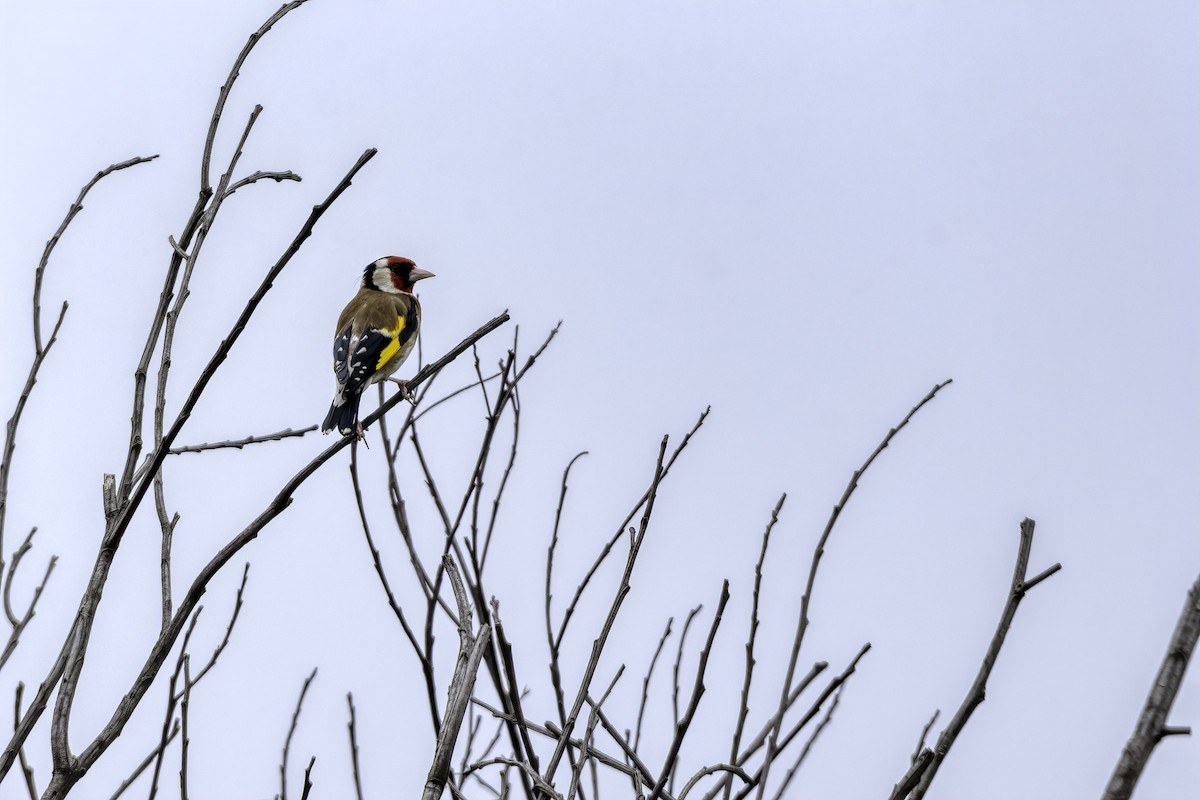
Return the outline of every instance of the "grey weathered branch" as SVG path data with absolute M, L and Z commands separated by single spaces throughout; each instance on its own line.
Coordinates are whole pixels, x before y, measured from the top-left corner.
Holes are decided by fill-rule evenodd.
M 1103 800 L 1128 800 L 1155 747 L 1165 736 L 1188 735 L 1192 732 L 1189 727 L 1167 726 L 1166 720 L 1177 694 L 1191 657 L 1200 638 L 1200 579 L 1196 580 L 1188 592 L 1181 614 L 1134 731 L 1124 748 L 1103 796 Z
M 1035 526 L 1033 519 L 1026 518 L 1020 525 L 1020 541 L 1015 568 L 1009 592 L 997 627 L 976 677 L 963 702 L 946 728 L 939 737 L 932 758 L 920 779 L 909 795 L 912 800 L 919 800 L 924 797 L 940 766 L 954 742 L 965 726 L 975 708 L 984 701 L 986 694 L 986 684 L 1014 618 L 1018 606 L 1028 590 L 1059 570 L 1062 566 L 1056 563 L 1027 582 L 1026 576 Z
M 457 567 L 449 556 L 444 556 L 444 568 L 452 586 L 458 611 L 460 646 L 453 677 L 450 683 L 445 713 L 438 737 L 434 756 L 422 795 L 422 800 L 439 800 L 449 779 L 454 748 L 463 719 L 470 703 L 479 665 L 488 646 L 491 633 L 487 624 L 483 624 L 477 632 L 472 632 L 473 619 L 470 602 Z

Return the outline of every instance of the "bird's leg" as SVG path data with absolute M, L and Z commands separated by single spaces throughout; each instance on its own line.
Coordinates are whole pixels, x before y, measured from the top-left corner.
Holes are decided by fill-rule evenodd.
M 415 400 L 409 390 L 405 381 L 393 378 L 388 378 L 388 380 L 396 383 L 399 388 L 400 393 L 403 399 L 407 401 L 415 407 Z
M 356 441 L 360 442 L 369 449 L 369 444 L 366 439 L 366 431 L 360 420 L 355 420 L 355 431 Z

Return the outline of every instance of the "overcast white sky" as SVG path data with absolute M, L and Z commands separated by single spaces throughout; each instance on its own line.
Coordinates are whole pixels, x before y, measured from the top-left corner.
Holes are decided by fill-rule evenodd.
M 1026 597 L 982 704 L 934 784 L 937 798 L 1097 797 L 1132 727 L 1200 562 L 1200 322 L 1200 4 L 1193 2 L 768 2 L 438 3 L 314 0 L 284 19 L 251 56 L 229 103 L 215 161 L 221 165 L 255 102 L 265 106 L 241 167 L 295 170 L 303 183 L 255 186 L 231 199 L 207 246 L 176 356 L 174 404 L 307 214 L 367 146 L 380 150 L 285 273 L 181 438 L 196 443 L 317 423 L 332 396 L 328 334 L 364 263 L 386 254 L 408 255 L 438 276 L 422 286 L 425 353 L 439 353 L 507 307 L 528 347 L 561 318 L 564 331 L 524 386 L 521 458 L 499 534 L 505 552 L 493 575 L 538 720 L 551 716 L 539 603 L 543 559 L 562 467 L 579 450 L 555 597 L 562 597 L 647 482 L 660 435 L 680 435 L 709 403 L 714 412 L 664 489 L 627 611 L 601 672 L 630 667 L 611 703 L 629 710 L 664 620 L 704 601 L 706 625 L 724 576 L 733 588 L 697 729 L 683 757 L 698 766 L 728 755 L 722 727 L 736 708 L 757 538 L 780 491 L 789 495 L 766 574 L 761 689 L 752 716 L 774 702 L 811 547 L 853 469 L 934 382 L 955 378 L 868 472 L 826 551 L 803 662 L 826 658 L 838 672 L 866 640 L 874 643 L 795 787 L 795 796 L 885 797 L 934 707 L 952 714 L 971 682 L 1007 592 L 1021 517 L 1038 520 L 1031 572 L 1061 560 L 1065 569 Z M 0 241 L 4 242 L 0 407 L 9 415 L 30 359 L 29 295 L 39 252 L 83 182 L 103 165 L 157 152 L 160 160 L 110 177 L 96 189 L 50 265 L 43 305 L 72 304 L 20 434 L 5 548 L 38 524 L 38 554 L 62 557 L 43 607 L 0 685 L 41 680 L 86 577 L 101 533 L 100 476 L 121 466 L 133 370 L 169 249 L 195 199 L 204 129 L 232 58 L 276 2 L 6 2 L 0 5 Z M 416 791 L 428 767 L 431 739 L 413 658 L 382 601 L 355 516 L 343 455 L 302 489 L 294 506 L 243 554 L 254 563 L 244 618 L 225 660 L 194 698 L 194 796 L 266 797 L 276 791 L 278 750 L 303 675 L 320 665 L 296 745 L 297 764 L 317 754 L 317 797 L 348 796 L 343 693 L 356 692 L 367 796 Z M 309 437 L 238 455 L 176 459 L 166 477 L 179 513 L 178 574 L 193 570 L 262 508 L 265 497 L 329 441 Z M 148 513 L 118 561 L 97 633 L 122 643 L 91 654 L 72 736 L 82 742 L 109 716 L 157 626 L 157 532 Z M 1139 787 L 1143 799 L 1194 797 L 1200 782 L 1200 737 L 1164 741 Z M 158 734 L 158 687 L 126 738 L 77 794 L 106 797 Z M 480 416 L 465 403 L 427 445 L 451 483 Z M 377 470 L 367 493 L 392 572 L 408 584 Z M 219 639 L 240 560 L 212 587 L 201 646 Z M 1200 726 L 1200 672 L 1192 667 L 1171 722 Z M 572 645 L 585 654 L 605 598 L 597 597 Z M 496 334 L 484 354 L 497 359 L 512 331 Z M 667 739 L 669 703 L 658 708 L 657 731 Z M 439 546 L 429 509 L 413 508 Z

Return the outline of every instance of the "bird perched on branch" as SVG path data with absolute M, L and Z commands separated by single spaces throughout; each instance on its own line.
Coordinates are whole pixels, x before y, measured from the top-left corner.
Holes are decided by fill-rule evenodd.
M 364 432 L 357 413 L 362 392 L 371 384 L 387 379 L 396 383 L 405 399 L 412 400 L 404 381 L 390 377 L 399 368 L 415 345 L 420 326 L 420 303 L 413 293 L 415 283 L 434 274 L 416 266 L 412 260 L 396 256 L 379 258 L 364 269 L 360 290 L 341 312 L 336 326 L 333 345 L 333 365 L 337 383 L 337 390 L 321 431 L 327 433 L 335 428 L 343 435 L 354 433 L 361 439 Z

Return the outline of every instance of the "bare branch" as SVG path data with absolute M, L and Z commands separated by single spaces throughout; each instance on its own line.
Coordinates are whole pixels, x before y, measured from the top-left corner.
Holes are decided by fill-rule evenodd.
M 182 734 L 180 760 L 180 800 L 188 800 L 188 749 L 189 743 L 188 724 L 191 689 L 193 685 L 190 672 L 190 656 L 184 654 L 183 661 L 183 670 L 184 682 L 183 695 L 180 707 L 180 714 Z
M 202 196 L 211 195 L 212 191 L 209 182 L 209 172 L 213 146 L 223 110 L 228 97 L 246 59 L 257 43 L 273 26 L 289 13 L 302 5 L 307 0 L 295 0 L 285 4 L 263 23 L 258 30 L 251 34 L 246 44 L 234 61 L 229 74 L 224 83 L 220 88 L 206 138 L 201 167 L 201 188 Z
M 37 605 L 57 562 L 57 556 L 53 555 L 49 559 L 41 581 L 35 588 L 25 612 L 18 619 L 13 611 L 10 597 L 14 577 L 22 558 L 32 546 L 32 540 L 38 528 L 34 527 L 13 555 L 3 589 L 3 603 L 6 615 L 13 626 L 0 658 L 0 670 L 5 665 L 17 647 L 21 635 L 35 615 Z
M 180 732 L 180 724 L 177 718 L 166 739 L 155 747 L 120 785 L 109 800 L 117 800 L 125 791 L 159 756 L 163 751 L 164 747 L 172 741 Z
M 661 442 L 652 480 L 646 496 L 645 509 L 637 533 L 631 536 L 630 551 L 621 581 L 600 634 L 594 641 L 590 657 L 585 669 L 576 697 L 563 729 L 563 733 L 544 772 L 546 782 L 553 783 L 554 775 L 564 753 L 572 730 L 588 691 L 608 636 L 625 598 L 630 590 L 630 581 L 637 557 L 646 534 L 660 483 L 665 474 L 664 460 L 668 439 L 665 435 Z
M 659 800 L 670 775 L 675 772 L 675 761 L 705 689 L 704 676 L 712 646 L 729 597 L 729 581 L 724 580 L 718 606 L 704 647 L 700 655 L 693 690 L 683 717 L 676 722 L 676 730 L 656 786 L 647 800 Z
M 315 764 L 315 756 L 312 756 L 305 770 L 304 777 L 304 781 L 302 791 L 301 800 L 308 800 L 313 784 L 311 778 L 311 774 Z
M 603 706 L 617 683 L 623 674 L 625 667 L 621 664 L 599 701 L 593 701 L 589 695 L 587 701 L 591 708 L 585 730 L 585 734 L 582 739 L 583 747 L 580 754 L 580 761 L 572 766 L 572 775 L 566 800 L 572 800 L 577 792 L 582 796 L 580 783 L 585 765 L 591 763 L 594 768 L 594 763 L 590 759 L 595 729 L 599 721 L 599 715 Z
M 19 760 L 26 786 L 31 800 L 38 800 L 39 795 L 36 787 L 33 770 L 27 759 L 23 748 L 19 753 Z M 22 711 L 21 707 L 24 688 L 24 682 L 18 682 L 15 692 L 14 701 L 14 729 L 19 723 Z
M 763 570 L 771 532 L 777 522 L 787 496 L 785 492 L 780 497 L 764 530 L 759 557 L 755 567 L 755 576 L 752 593 L 752 604 L 748 637 L 745 648 L 746 656 L 742 689 L 738 717 L 732 739 L 730 751 L 730 761 L 736 761 L 747 716 L 749 712 L 749 698 L 755 664 L 754 649 L 759 622 L 758 613 Z M 725 798 L 728 799 L 732 790 L 732 781 L 725 786 Z
M 925 748 L 915 755 L 910 768 L 900 781 L 893 788 L 889 800 L 904 800 L 919 782 L 933 760 L 934 756 L 933 749 Z
M 550 657 L 549 668 L 560 724 L 565 725 L 566 719 L 565 699 L 563 690 L 558 648 L 555 641 L 552 619 L 552 579 L 554 555 L 558 540 L 558 533 L 568 488 L 568 479 L 572 466 L 588 451 L 582 451 L 574 456 L 568 463 L 563 473 L 550 544 L 547 549 L 544 614 L 547 640 Z
M 352 769 L 356 800 L 363 800 L 363 795 L 360 776 L 359 757 L 359 751 L 356 734 L 356 716 L 352 693 L 347 693 L 347 701 L 349 712 L 348 730 Z
M 1133 734 L 1125 746 L 1104 794 L 1103 800 L 1128 800 L 1154 748 L 1163 737 L 1190 734 L 1190 727 L 1166 726 L 1166 720 L 1179 689 L 1188 664 L 1200 637 L 1200 578 L 1189 589 L 1183 609 Z
M 806 712 L 779 741 L 778 749 L 772 754 L 769 748 L 767 753 L 773 759 L 783 753 L 804 727 L 816 716 L 827 699 L 844 684 L 855 671 L 858 663 L 871 647 L 870 643 L 866 643 L 852 660 L 845 670 L 830 682 Z M 753 788 L 758 787 L 761 792 L 773 761 L 765 759 L 753 776 L 751 782 L 736 795 L 737 800 L 743 800 Z
M 297 182 L 301 182 L 301 177 L 290 170 L 282 171 L 265 171 L 259 170 L 232 183 L 223 195 L 226 197 L 230 196 L 242 187 L 252 184 L 260 180 L 267 179 L 273 180 L 277 183 L 281 182 L 285 180 Z
M 158 155 L 146 157 L 137 157 L 111 165 L 99 171 L 85 184 L 56 231 L 46 243 L 40 260 L 35 272 L 32 296 L 32 322 L 34 342 L 34 356 L 29 372 L 13 413 L 7 422 L 4 446 L 0 460 L 0 575 L 4 573 L 3 538 L 7 508 L 7 496 L 18 427 L 25 407 L 30 397 L 42 364 L 56 340 L 68 307 L 67 302 L 63 303 L 49 340 L 43 346 L 41 326 L 41 290 L 45 271 L 55 247 L 76 215 L 83 209 L 83 201 L 93 187 L 101 180 L 114 172 L 154 160 Z
M 829 707 L 824 716 L 807 741 L 775 793 L 774 800 L 782 800 L 788 786 L 802 765 L 821 733 L 829 723 L 840 699 L 841 689 L 833 694 Z
M 244 566 L 242 578 L 236 593 L 234 606 L 222 640 L 215 649 L 208 660 L 190 683 L 192 687 L 198 684 L 209 672 L 215 665 L 229 643 L 233 631 L 240 614 L 243 603 L 245 588 L 247 584 L 250 565 L 248 561 Z
M 317 430 L 318 426 L 314 424 L 304 428 L 295 430 L 288 428 L 269 434 L 254 436 L 249 436 L 241 439 L 199 444 L 172 448 L 168 450 L 168 455 L 176 455 L 186 453 L 194 453 L 225 448 L 241 449 L 248 445 L 273 441 L 280 441 L 287 438 L 300 437 Z
M 455 743 L 471 698 L 479 666 L 490 640 L 490 629 L 485 623 L 476 634 L 471 631 L 472 619 L 470 603 L 457 568 L 452 559 L 447 556 L 443 558 L 445 570 L 453 589 L 458 609 L 460 647 L 454 675 L 450 684 L 445 715 L 441 727 L 433 760 L 423 793 L 423 800 L 439 800 L 448 781 Z
M 842 511 L 857 487 L 858 482 L 878 456 L 890 443 L 897 433 L 905 427 L 918 411 L 933 399 L 941 389 L 953 382 L 948 379 L 933 387 L 906 415 L 897 426 L 891 429 L 858 470 L 854 472 L 841 497 L 832 510 L 825 527 L 814 549 L 797 621 L 797 625 L 784 681 L 781 687 L 779 707 L 783 706 L 790 690 L 803 640 L 809 623 L 809 608 L 820 560 L 829 537 Z M 763 780 L 758 784 L 757 800 L 762 800 L 766 785 L 766 774 L 778 751 L 778 728 L 776 728 L 769 739 Z
M 940 714 L 940 709 L 935 709 L 935 711 L 923 728 L 918 743 L 911 756 L 910 763 L 916 763 L 922 753 L 926 750 L 925 743 L 929 733 Z
M 1027 518 L 1020 525 L 1020 542 L 1010 590 L 1000 620 L 976 677 L 966 697 L 951 721 L 938 738 L 933 757 L 910 796 L 914 800 L 919 800 L 924 797 L 942 762 L 976 707 L 985 700 L 986 684 L 1016 613 L 1017 607 L 1027 591 L 1026 575 L 1035 527 L 1034 520 Z M 1058 571 L 1057 564 L 1038 576 L 1032 583 L 1037 583 Z
M 671 634 L 674 617 L 670 617 L 667 622 L 643 679 L 641 699 L 639 705 L 633 745 L 634 750 L 639 750 L 644 713 L 648 702 L 649 687 L 655 666 L 667 640 Z
M 731 764 L 715 764 L 701 769 L 689 779 L 678 796 L 678 800 L 685 800 L 686 796 L 699 780 L 708 775 L 720 771 L 730 773 L 740 778 L 745 782 L 749 782 L 751 778 L 742 768 Z
M 306 694 L 317 673 L 317 668 L 314 668 L 304 682 L 298 698 L 285 741 L 282 753 L 280 768 L 280 782 L 281 789 L 280 796 L 281 800 L 287 800 L 287 768 L 291 743 L 297 726 Z M 307 770 L 306 772 L 306 784 L 307 782 Z M 310 761 L 309 770 L 312 766 Z
M 555 639 L 555 647 L 560 648 L 569 623 L 580 600 L 589 583 L 617 542 L 624 534 L 627 526 L 638 512 L 651 498 L 651 490 L 648 491 L 638 500 L 603 548 L 593 564 L 579 584 L 564 614 Z M 681 442 L 663 466 L 662 478 L 665 479 L 675 461 L 687 446 L 691 439 L 703 424 L 711 410 L 710 406 L 702 412 L 691 430 L 683 436 Z
M 375 570 L 388 601 L 389 606 L 392 610 L 418 658 L 432 693 L 432 666 L 421 647 L 402 610 L 394 595 L 382 564 L 380 554 L 374 543 L 366 513 L 358 473 L 357 447 L 352 446 L 349 469 L 361 524 Z M 438 712 L 436 698 L 430 696 L 431 711 L 436 717 Z

